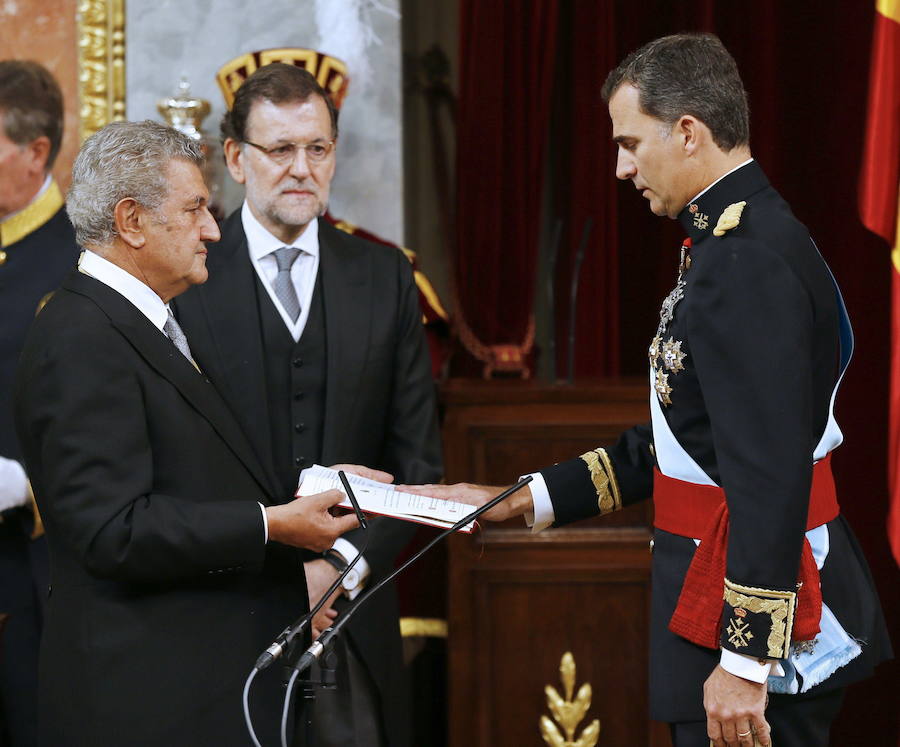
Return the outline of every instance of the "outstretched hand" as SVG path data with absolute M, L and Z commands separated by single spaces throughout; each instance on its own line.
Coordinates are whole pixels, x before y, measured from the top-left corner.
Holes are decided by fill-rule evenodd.
M 450 501 L 454 501 L 478 507 L 483 506 L 508 488 L 464 483 L 459 483 L 452 485 L 398 485 L 396 489 L 406 492 Z M 485 519 L 497 522 L 521 515 L 534 509 L 530 489 L 527 485 L 482 515 Z

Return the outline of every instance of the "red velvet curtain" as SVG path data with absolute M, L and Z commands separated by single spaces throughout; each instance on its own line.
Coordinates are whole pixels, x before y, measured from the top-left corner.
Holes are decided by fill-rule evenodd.
M 617 201 L 609 197 L 616 195 L 615 152 L 612 146 L 608 113 L 600 94 L 605 75 L 617 62 L 615 8 L 612 3 L 579 0 L 561 5 L 554 134 L 553 141 L 556 170 L 553 213 L 564 220 L 559 252 L 556 288 L 557 371 L 561 379 L 567 375 L 568 335 L 570 320 L 569 301 L 577 252 L 585 236 L 584 259 L 580 270 L 576 312 L 574 370 L 575 378 L 618 374 L 620 361 L 619 322 L 619 229 Z
M 457 312 L 483 344 L 522 343 L 532 311 L 541 213 L 544 149 L 547 137 L 556 39 L 557 0 L 524 0 L 509 3 L 460 0 L 460 66 L 457 144 L 457 226 L 455 266 Z

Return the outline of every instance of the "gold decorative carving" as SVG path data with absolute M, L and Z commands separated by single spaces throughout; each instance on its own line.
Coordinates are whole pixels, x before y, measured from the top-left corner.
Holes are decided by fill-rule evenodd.
M 85 139 L 111 121 L 119 121 L 125 119 L 125 0 L 79 0 L 77 13 L 78 29 L 79 68 L 78 78 L 80 107 L 80 139 Z
M 600 721 L 595 718 L 582 732 L 576 740 L 575 732 L 591 705 L 592 691 L 590 683 L 583 683 L 573 700 L 576 672 L 575 660 L 571 652 L 566 652 L 562 657 L 559 670 L 565 693 L 565 698 L 561 697 L 557 690 L 549 684 L 545 688 L 548 706 L 556 723 L 545 715 L 540 717 L 540 731 L 545 743 L 551 747 L 596 747 L 601 729 Z M 565 731 L 565 738 L 560 731 L 559 726 Z

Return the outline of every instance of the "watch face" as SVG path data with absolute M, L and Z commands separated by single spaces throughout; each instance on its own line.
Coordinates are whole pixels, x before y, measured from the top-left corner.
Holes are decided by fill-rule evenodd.
M 360 576 L 358 570 L 352 569 L 346 575 L 342 583 L 342 587 L 347 590 L 351 590 L 357 587 L 360 581 Z

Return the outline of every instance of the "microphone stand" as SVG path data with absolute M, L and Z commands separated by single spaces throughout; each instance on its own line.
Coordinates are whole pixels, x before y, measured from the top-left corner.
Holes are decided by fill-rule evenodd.
M 310 667 L 330 645 L 341 629 L 351 618 L 357 609 L 381 588 L 432 548 L 437 543 L 492 508 L 534 479 L 529 475 L 439 534 L 423 548 L 391 573 L 360 596 L 351 606 L 346 609 L 337 622 L 323 632 L 315 642 L 309 647 L 292 667 L 298 675 Z
M 259 672 L 267 668 L 284 654 L 298 635 L 302 633 L 362 556 L 368 546 L 369 536 L 367 530 L 364 535 L 363 543 L 358 553 L 324 593 L 310 611 L 283 630 L 273 642 L 258 658 L 245 683 L 243 692 L 244 714 L 247 728 L 255 747 L 261 747 L 259 743 L 252 725 L 249 708 L 249 691 L 253 680 Z M 368 530 L 368 522 L 360 507 L 347 478 L 342 469 L 338 474 L 362 529 Z
M 576 253 L 570 287 L 569 312 L 568 353 L 567 379 L 569 385 L 573 385 L 574 377 L 575 343 L 577 323 L 577 298 L 581 267 L 584 257 L 587 243 L 592 227 L 593 219 L 589 216 L 585 222 L 580 242 Z
M 304 631 L 307 626 L 324 605 L 327 600 L 341 584 L 348 573 L 353 568 L 368 546 L 369 534 L 365 533 L 363 547 L 332 584 L 320 598 L 311 610 L 286 628 L 259 657 L 256 662 L 254 668 L 258 671 L 265 669 L 281 656 L 293 641 L 295 637 Z M 338 474 L 355 512 L 361 528 L 367 531 L 368 523 L 358 504 L 357 500 L 343 471 L 339 471 Z

